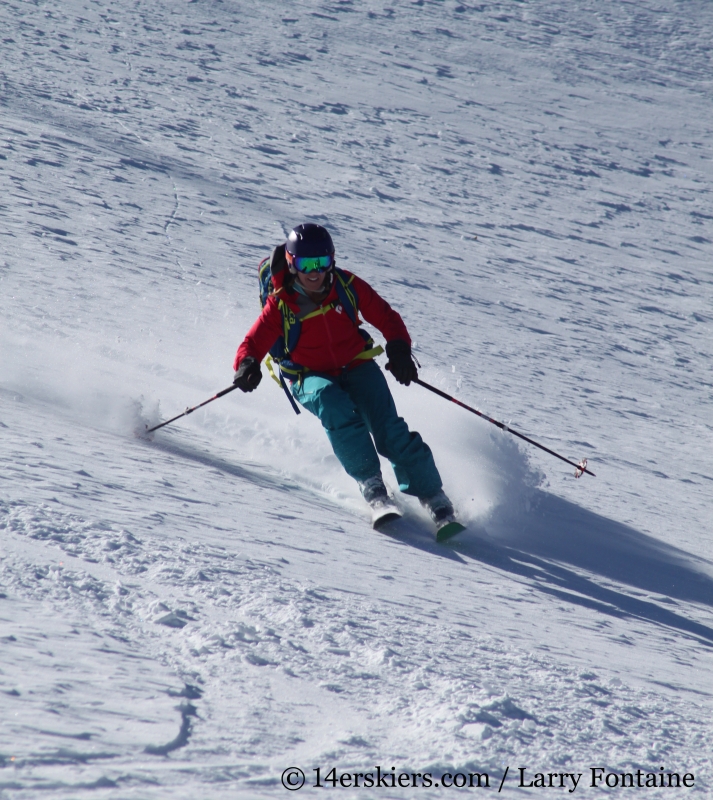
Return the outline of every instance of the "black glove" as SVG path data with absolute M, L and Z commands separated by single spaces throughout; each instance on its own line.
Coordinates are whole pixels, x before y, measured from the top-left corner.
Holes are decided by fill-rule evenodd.
M 251 392 L 257 388 L 262 378 L 260 364 L 253 356 L 247 356 L 241 361 L 235 374 L 233 384 L 244 392 Z
M 407 386 L 414 380 L 418 379 L 418 371 L 411 355 L 411 348 L 410 344 L 403 340 L 392 340 L 386 344 L 386 353 L 389 360 L 386 367 L 393 375 L 398 382 Z

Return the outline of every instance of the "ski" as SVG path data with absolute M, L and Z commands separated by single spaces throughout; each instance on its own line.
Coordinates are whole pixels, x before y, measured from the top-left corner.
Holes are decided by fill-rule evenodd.
M 372 516 L 372 526 L 375 530 L 379 530 L 402 517 L 402 513 L 394 503 L 390 501 L 379 503 L 378 507 L 373 507 Z
M 456 520 L 452 520 L 446 522 L 438 528 L 436 535 L 437 542 L 442 542 L 446 541 L 460 533 L 466 530 L 466 527 Z

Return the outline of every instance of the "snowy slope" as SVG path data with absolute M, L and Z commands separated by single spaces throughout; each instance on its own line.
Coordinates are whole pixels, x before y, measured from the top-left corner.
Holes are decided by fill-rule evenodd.
M 709 499 L 713 480 L 711 47 L 713 6 L 703 0 L 459 3 L 448 0 L 136 3 L 10 1 L 0 6 L 0 575 L 0 798 L 220 798 L 276 796 L 286 767 L 343 771 L 488 772 L 494 790 L 509 765 L 503 795 L 521 795 L 515 771 L 584 773 L 576 792 L 590 793 L 589 768 L 693 772 L 696 797 L 712 792 L 713 551 Z M 372 532 L 355 486 L 341 471 L 316 420 L 295 414 L 269 379 L 251 396 L 230 395 L 144 441 L 133 434 L 230 384 L 233 352 L 258 311 L 255 266 L 295 223 L 321 221 L 334 233 L 339 263 L 365 277 L 401 312 L 416 343 L 423 377 L 572 459 L 586 456 L 597 477 L 575 481 L 568 467 L 417 387 L 392 386 L 401 413 L 426 437 L 470 531 L 450 546 L 436 546 L 430 526 L 414 502 L 392 536 Z M 415 797 L 439 789 L 337 789 L 341 797 Z

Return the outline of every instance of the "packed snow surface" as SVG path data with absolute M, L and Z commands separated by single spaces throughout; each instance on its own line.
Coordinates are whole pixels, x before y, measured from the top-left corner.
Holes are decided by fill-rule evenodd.
M 713 790 L 713 551 L 710 496 L 713 489 L 713 4 L 706 0 L 294 0 L 4 1 L 0 16 L 0 798 L 249 798 L 283 796 L 282 771 L 299 766 L 312 797 L 316 775 L 352 775 L 329 791 L 343 798 L 454 796 L 444 787 L 354 788 L 355 773 L 450 775 L 483 773 L 504 796 L 594 794 L 590 772 L 694 775 L 691 789 L 634 788 L 635 795 L 710 797 Z M 368 280 L 402 314 L 415 343 L 423 379 L 597 473 L 575 481 L 572 468 L 421 388 L 391 385 L 401 413 L 428 441 L 468 532 L 441 546 L 417 501 L 397 495 L 407 515 L 386 534 L 372 531 L 356 487 L 340 468 L 316 419 L 297 415 L 268 377 L 254 394 L 232 393 L 144 439 L 140 432 L 231 385 L 233 353 L 259 310 L 256 265 L 293 226 L 307 219 L 329 227 L 340 264 Z M 538 790 L 536 774 L 576 775 L 562 779 Z

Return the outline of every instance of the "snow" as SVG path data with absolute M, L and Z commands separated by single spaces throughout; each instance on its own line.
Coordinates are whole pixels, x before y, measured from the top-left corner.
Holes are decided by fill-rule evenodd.
M 484 773 L 505 797 L 538 793 L 518 786 L 518 773 L 583 773 L 575 793 L 592 793 L 590 770 L 694 773 L 693 796 L 708 797 L 712 789 L 713 550 L 709 500 L 713 478 L 711 49 L 713 6 L 701 0 L 455 2 L 451 0 L 241 0 L 107 4 L 93 0 L 8 1 L 0 7 L 0 438 L 0 798 L 251 798 L 283 795 L 282 770 L 364 772 Z M 441 546 L 418 502 L 400 497 L 407 514 L 388 535 L 370 530 L 368 509 L 332 454 L 317 419 L 296 415 L 269 378 L 250 396 L 234 392 L 143 440 L 135 434 L 230 385 L 233 352 L 259 310 L 256 263 L 303 219 L 322 222 L 333 232 L 339 263 L 370 281 L 402 314 L 414 339 L 422 378 L 574 461 L 586 456 L 596 477 L 574 478 L 570 467 L 418 387 L 391 383 L 399 411 L 427 440 L 469 531 Z M 447 788 L 336 788 L 343 798 L 449 796 Z M 647 788 L 647 796 L 671 796 L 671 789 Z

